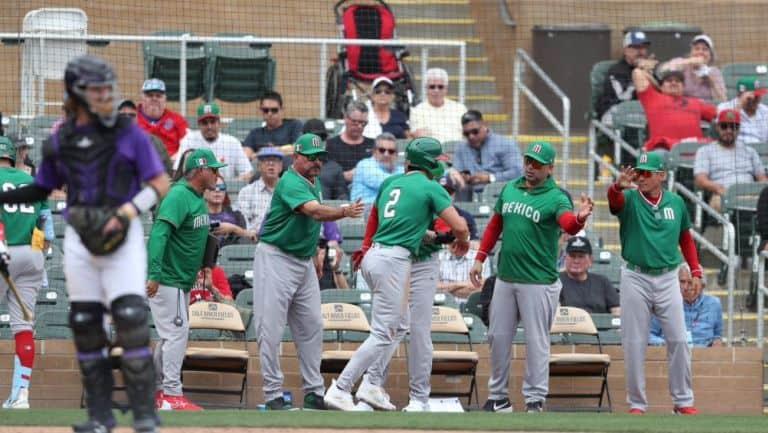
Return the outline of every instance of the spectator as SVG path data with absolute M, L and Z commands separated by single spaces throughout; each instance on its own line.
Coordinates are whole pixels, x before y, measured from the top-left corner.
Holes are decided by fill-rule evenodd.
M 461 116 L 468 111 L 465 106 L 446 97 L 448 88 L 449 80 L 447 72 L 443 69 L 433 68 L 426 71 L 427 89 L 427 100 L 414 107 L 410 115 L 410 124 L 412 132 L 415 137 L 429 136 L 437 139 L 442 142 L 461 140 Z
M 237 201 L 238 208 L 244 217 L 246 222 L 246 227 L 248 231 L 259 233 L 263 221 L 269 209 L 273 193 L 278 180 L 283 169 L 283 154 L 274 147 L 262 147 L 257 155 L 258 165 L 261 176 L 254 182 L 245 186 L 239 191 Z
M 377 137 L 375 142 L 376 144 L 373 156 L 364 159 L 357 163 L 354 170 L 354 175 L 351 187 L 351 199 L 356 200 L 361 199 L 364 204 L 371 205 L 374 201 L 378 193 L 379 187 L 385 179 L 395 174 L 399 174 L 404 172 L 403 166 L 397 162 L 397 145 L 395 137 L 391 133 L 385 132 Z
M 709 36 L 702 34 L 694 37 L 691 42 L 691 50 L 688 58 L 675 58 L 661 66 L 661 70 L 675 70 L 682 71 L 684 75 L 684 86 L 683 95 L 709 101 L 721 102 L 727 99 L 724 81 L 721 71 L 716 67 L 711 65 L 715 62 L 715 55 L 713 42 Z
M 712 194 L 710 205 L 716 210 L 720 211 L 722 198 L 730 186 L 739 183 L 763 182 L 767 180 L 764 167 L 757 152 L 751 147 L 735 143 L 739 132 L 740 116 L 738 111 L 728 109 L 719 113 L 717 125 L 719 136 L 718 141 L 699 148 L 696 153 L 694 165 L 694 180 L 697 187 Z
M 196 131 L 191 131 L 182 139 L 179 152 L 182 152 L 189 148 L 210 148 L 218 159 L 228 165 L 218 172 L 228 181 L 236 179 L 248 181 L 253 175 L 253 168 L 240 143 L 235 137 L 221 132 L 220 109 L 219 105 L 215 103 L 204 103 L 197 108 L 197 124 L 200 129 Z M 177 162 L 174 168 L 179 166 Z
M 166 85 L 161 79 L 152 78 L 145 81 L 142 87 L 142 101 L 138 108 L 137 124 L 149 134 L 154 135 L 161 139 L 170 158 L 175 159 L 182 138 L 187 134 L 188 126 L 183 116 L 167 108 Z
M 344 178 L 347 183 L 351 183 L 354 175 L 354 168 L 357 163 L 363 159 L 369 157 L 375 144 L 374 140 L 363 135 L 363 131 L 368 122 L 368 108 L 363 102 L 352 101 L 346 106 L 344 114 L 344 129 L 341 134 L 328 140 L 326 145 L 328 153 L 328 159 L 335 161 L 340 165 L 343 171 Z
M 349 190 L 347 186 L 347 182 L 344 177 L 344 172 L 340 164 L 333 160 L 326 160 L 323 164 L 320 175 L 320 181 L 324 200 L 349 200 Z M 319 119 L 311 119 L 306 122 L 303 129 L 303 133 L 311 133 L 319 136 L 323 141 L 327 140 L 328 134 L 323 121 Z
M 13 167 L 34 177 L 36 174 L 36 166 L 29 156 L 29 151 L 31 147 L 31 140 L 29 137 L 21 139 L 16 142 L 16 159 Z
M 206 275 L 205 270 L 200 270 L 197 275 L 196 283 L 192 288 L 190 292 L 190 305 L 200 301 L 207 301 L 228 303 L 232 303 L 234 299 L 229 282 L 224 269 L 219 266 L 214 266 L 211 270 L 210 275 Z M 207 276 L 208 281 L 204 280 Z
M 246 229 L 246 224 L 245 219 L 239 211 L 235 211 L 231 208 L 227 194 L 227 186 L 221 175 L 218 175 L 216 184 L 213 190 L 205 190 L 204 197 L 207 205 L 209 216 L 209 221 L 214 229 L 213 233 L 217 236 L 221 247 L 228 245 L 237 243 L 240 238 L 245 238 L 255 241 L 256 237 L 256 233 Z
M 301 134 L 302 126 L 301 121 L 289 119 L 284 119 L 284 110 L 282 97 L 279 93 L 272 91 L 266 91 L 260 102 L 260 108 L 265 122 L 264 126 L 256 128 L 249 132 L 243 144 L 245 151 L 250 160 L 255 158 L 258 151 L 265 146 L 280 146 L 288 144 L 293 144 Z
M 458 201 L 471 201 L 474 189 L 482 190 L 483 185 L 496 182 L 506 182 L 522 176 L 522 158 L 516 143 L 501 135 L 492 133 L 484 121 L 481 113 L 476 110 L 469 110 L 461 116 L 462 133 L 467 139 L 456 148 L 453 167 L 463 175 L 466 186 L 458 191 Z
M 741 123 L 737 139 L 737 144 L 743 144 L 764 143 L 768 142 L 768 107 L 761 103 L 761 99 L 768 91 L 757 77 L 752 76 L 740 78 L 737 83 L 738 96 L 730 101 L 724 102 L 718 105 L 718 112 L 726 109 L 739 110 Z
M 638 97 L 645 111 L 651 136 L 646 142 L 644 147 L 648 151 L 660 149 L 669 150 L 676 144 L 683 140 L 694 140 L 699 141 L 703 139 L 700 123 L 702 119 L 708 122 L 712 121 L 716 115 L 715 107 L 704 103 L 700 99 L 683 96 L 684 72 L 669 69 L 661 74 L 660 92 L 653 84 L 653 79 L 649 70 L 635 67 L 632 74 Z
M 180 162 L 179 167 L 175 170 L 171 179 L 172 182 L 176 182 L 180 180 L 184 177 L 184 172 L 183 168 L 186 163 L 186 161 L 189 156 L 195 149 L 188 149 L 183 152 L 180 152 L 179 157 Z
M 476 246 L 469 249 L 466 255 L 462 256 L 456 255 L 455 243 L 451 243 L 447 248 L 443 248 L 438 252 L 439 272 L 439 276 L 437 287 L 440 292 L 452 294 L 461 307 L 466 303 L 467 299 L 472 293 L 479 292 L 481 288 L 476 288 L 469 279 L 469 271 L 474 263 L 477 252 Z M 482 277 L 484 282 L 486 278 L 490 277 L 491 272 L 488 260 L 483 265 Z
M 620 316 L 620 307 L 619 294 L 608 279 L 601 275 L 589 272 L 593 262 L 591 242 L 585 237 L 579 236 L 573 236 L 568 239 L 565 250 L 566 254 L 565 261 L 565 271 L 560 274 L 560 279 L 562 283 L 562 289 L 560 295 L 560 304 L 564 306 L 575 307 L 583 309 L 590 313 L 609 313 L 615 316 Z
M 173 165 L 169 157 L 165 146 L 162 140 L 157 136 L 151 133 L 147 133 L 154 147 L 158 153 L 168 174 L 172 175 L 174 170 Z M 118 107 L 119 116 L 130 119 L 134 122 L 137 122 L 137 115 L 138 111 L 136 105 L 132 100 L 127 99 L 122 101 L 121 101 Z
M 341 244 L 343 239 L 337 223 L 334 221 L 327 221 L 322 223 L 317 254 L 315 258 L 317 270 L 319 268 L 318 277 L 321 290 L 338 288 L 348 290 L 349 286 L 342 270 L 341 266 L 344 254 Z
M 703 294 L 703 286 L 697 289 L 692 283 L 691 272 L 687 264 L 683 263 L 679 270 L 679 282 L 682 295 L 686 329 L 689 336 L 689 343 L 696 347 L 721 346 L 721 341 L 723 325 L 722 318 L 722 308 L 720 300 L 714 296 Z M 665 340 L 662 328 L 657 318 L 652 315 L 651 322 L 651 328 L 649 340 L 649 345 L 665 345 Z
M 369 122 L 363 131 L 363 135 L 370 138 L 374 138 L 384 133 L 389 133 L 398 139 L 405 139 L 409 134 L 409 126 L 407 116 L 402 112 L 392 107 L 394 99 L 394 84 L 388 77 L 378 77 L 373 81 L 369 97 L 372 103 Z
M 595 108 L 597 116 L 603 123 L 612 124 L 612 108 L 622 102 L 636 99 L 635 86 L 632 80 L 632 71 L 639 66 L 650 71 L 656 66 L 657 60 L 648 59 L 648 51 L 651 44 L 643 31 L 632 31 L 625 34 L 623 42 L 623 58 L 608 68 L 603 85 L 603 89 Z

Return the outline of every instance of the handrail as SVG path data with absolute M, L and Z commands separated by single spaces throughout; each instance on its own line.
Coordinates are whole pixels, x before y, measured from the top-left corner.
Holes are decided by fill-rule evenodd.
M 534 106 L 552 125 L 563 137 L 561 161 L 561 182 L 563 186 L 567 186 L 568 176 L 568 163 L 570 156 L 570 122 L 571 106 L 569 98 L 558 86 L 523 49 L 517 49 L 514 67 L 513 123 L 513 130 L 512 135 L 516 142 L 519 136 L 520 112 L 520 91 L 524 94 Z M 561 122 L 554 116 L 533 92 L 523 81 L 522 76 L 524 65 L 528 66 L 553 92 L 561 100 L 563 108 L 563 118 Z
M 504 24 L 510 27 L 515 28 L 517 25 L 516 21 L 513 18 L 506 0 L 499 0 L 500 16 Z
M 727 332 L 727 343 L 730 347 L 733 343 L 734 294 L 736 277 L 736 271 L 738 259 L 735 251 L 736 235 L 734 225 L 724 216 L 711 207 L 693 192 L 678 182 L 673 182 L 670 189 L 674 190 L 695 204 L 723 225 L 724 233 L 725 253 L 700 233 L 695 230 L 691 230 L 694 239 L 702 246 L 709 251 L 719 260 L 727 265 L 727 288 L 728 294 L 727 309 L 728 313 Z M 593 119 L 590 124 L 589 133 L 589 159 L 604 163 L 596 152 L 596 130 L 600 131 L 615 142 L 617 153 L 622 147 L 634 156 L 639 154 L 638 150 L 632 147 L 613 130 L 598 120 Z M 594 166 L 590 164 L 590 174 L 588 178 L 588 194 L 594 195 Z M 619 172 L 613 167 L 612 172 L 615 176 Z
M 757 339 L 757 344 L 759 348 L 763 348 L 764 344 L 764 324 L 765 306 L 764 299 L 768 294 L 768 289 L 765 284 L 765 268 L 766 260 L 768 257 L 768 251 L 763 251 L 759 253 L 758 262 L 757 306 L 757 331 L 756 335 Z
M 466 98 L 466 64 L 467 58 L 466 41 L 460 40 L 425 39 L 410 38 L 385 40 L 375 39 L 310 38 L 306 37 L 274 37 L 240 36 L 194 36 L 189 34 L 175 35 L 140 35 L 93 34 L 85 35 L 45 33 L 2 32 L 0 36 L 0 41 L 6 44 L 22 42 L 27 39 L 32 40 L 39 40 L 42 47 L 45 40 L 77 41 L 103 46 L 113 42 L 176 42 L 180 44 L 179 80 L 180 84 L 180 113 L 186 114 L 186 62 L 180 60 L 186 58 L 187 45 L 210 42 L 227 43 L 246 43 L 252 45 L 275 44 L 298 44 L 319 45 L 321 104 L 320 116 L 325 118 L 325 69 L 327 65 L 327 45 L 389 46 L 454 47 L 459 48 L 458 71 L 458 102 L 464 103 Z M 422 74 L 427 63 L 425 59 L 422 59 Z M 422 55 L 427 56 L 427 50 Z M 422 75 L 422 81 L 427 78 Z

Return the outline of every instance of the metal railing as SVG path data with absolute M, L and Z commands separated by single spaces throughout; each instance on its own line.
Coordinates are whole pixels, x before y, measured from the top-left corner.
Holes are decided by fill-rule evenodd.
M 669 189 L 679 193 L 709 215 L 723 226 L 723 245 L 721 249 L 695 230 L 691 230 L 694 239 L 705 249 L 711 253 L 719 260 L 727 265 L 727 276 L 726 280 L 728 296 L 727 303 L 728 318 L 727 323 L 727 343 L 730 347 L 733 343 L 734 331 L 733 323 L 734 317 L 736 274 L 738 266 L 738 257 L 735 250 L 736 240 L 736 232 L 733 224 L 724 216 L 712 208 L 695 193 L 691 191 L 679 182 L 671 181 Z M 597 136 L 597 130 L 615 142 L 617 154 L 623 149 L 636 156 L 640 153 L 608 126 L 597 120 L 592 120 L 589 129 L 589 160 L 608 166 L 596 152 Z M 589 170 L 587 191 L 590 197 L 594 197 L 595 183 L 594 164 L 589 163 Z M 614 176 L 619 172 L 611 165 L 611 171 Z
M 186 115 L 186 85 L 187 77 L 186 64 L 188 44 L 212 42 L 239 44 L 255 44 L 320 45 L 318 71 L 320 95 L 319 113 L 321 118 L 325 118 L 325 104 L 326 70 L 329 65 L 328 49 L 329 45 L 392 46 L 407 46 L 420 47 L 421 60 L 420 65 L 422 81 L 422 95 L 425 86 L 429 52 L 429 47 L 455 47 L 459 49 L 458 70 L 458 102 L 464 103 L 466 92 L 466 42 L 461 40 L 417 39 L 413 38 L 384 40 L 325 38 L 271 37 L 238 36 L 240 37 L 194 36 L 187 34 L 171 36 L 150 36 L 105 34 L 99 35 L 66 35 L 51 33 L 0 33 L 0 39 L 5 43 L 18 43 L 22 41 L 33 40 L 37 41 L 43 58 L 45 53 L 45 40 L 81 41 L 93 46 L 105 46 L 113 42 L 178 42 L 180 50 L 179 68 L 180 100 L 180 112 Z M 42 102 L 39 106 L 44 113 L 44 83 L 40 82 Z
M 513 124 L 512 136 L 517 141 L 519 137 L 520 117 L 520 92 L 524 94 L 534 106 L 552 125 L 562 137 L 561 172 L 561 184 L 567 187 L 568 177 L 568 162 L 570 158 L 570 120 L 571 108 L 570 99 L 523 49 L 517 49 L 514 66 L 513 87 Z M 562 101 L 563 116 L 562 121 L 557 119 L 525 83 L 523 77 L 527 65 L 552 91 Z
M 763 348 L 764 343 L 765 296 L 768 296 L 768 289 L 765 284 L 765 272 L 766 258 L 768 258 L 768 251 L 761 251 L 758 257 L 758 271 L 757 296 L 757 332 L 756 334 L 758 347 Z

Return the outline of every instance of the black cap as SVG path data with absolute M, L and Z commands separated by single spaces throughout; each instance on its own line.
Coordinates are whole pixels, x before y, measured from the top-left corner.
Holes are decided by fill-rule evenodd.
M 319 119 L 309 119 L 304 123 L 302 133 L 311 133 L 319 136 L 324 141 L 327 139 L 328 133 L 323 120 Z
M 574 236 L 568 239 L 565 250 L 568 254 L 576 252 L 581 253 L 585 253 L 592 256 L 592 249 L 590 241 L 586 237 L 580 236 Z
M 684 72 L 680 70 L 669 69 L 661 72 L 659 78 L 659 82 L 662 82 L 666 80 L 671 77 L 675 77 L 679 79 L 681 82 L 685 82 L 685 77 Z
M 477 121 L 483 121 L 483 118 L 482 113 L 477 110 L 470 110 L 468 111 L 462 115 L 461 120 L 461 124 L 462 126 L 470 122 Z

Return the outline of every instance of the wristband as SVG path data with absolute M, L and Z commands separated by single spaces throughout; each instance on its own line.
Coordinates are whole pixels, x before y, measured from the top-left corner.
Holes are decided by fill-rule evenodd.
M 138 193 L 134 196 L 131 202 L 136 209 L 138 214 L 140 214 L 149 210 L 158 202 L 159 195 L 155 188 L 150 185 L 147 185 Z

